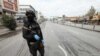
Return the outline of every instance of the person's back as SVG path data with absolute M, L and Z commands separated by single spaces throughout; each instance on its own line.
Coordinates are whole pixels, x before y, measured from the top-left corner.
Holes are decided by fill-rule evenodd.
M 23 32 L 23 36 L 27 41 L 30 51 L 33 56 L 37 56 L 37 53 L 36 53 L 38 49 L 41 55 L 42 56 L 44 56 L 44 45 L 42 43 L 43 38 L 41 30 L 39 24 L 37 23 L 35 13 L 32 11 L 28 11 L 27 10 L 26 15 L 28 17 L 24 18 L 23 22 L 24 22 Z M 36 41 L 35 36 L 36 34 L 39 38 L 39 40 L 37 40 Z

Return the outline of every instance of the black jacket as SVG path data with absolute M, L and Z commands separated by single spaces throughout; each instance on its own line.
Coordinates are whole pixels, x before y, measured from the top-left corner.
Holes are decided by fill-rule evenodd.
M 36 40 L 34 38 L 34 34 L 38 34 L 39 38 L 40 36 L 40 41 L 39 39 L 40 43 L 42 39 L 43 41 L 43 38 L 40 26 L 36 21 L 30 22 L 29 22 L 27 18 L 24 18 L 23 23 L 24 21 L 23 30 L 22 28 L 23 36 L 27 41 L 32 42 L 36 42 Z

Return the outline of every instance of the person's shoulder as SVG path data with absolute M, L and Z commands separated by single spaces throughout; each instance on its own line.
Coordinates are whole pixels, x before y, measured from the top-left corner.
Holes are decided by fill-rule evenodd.
M 26 27 L 28 27 L 29 23 L 27 17 L 23 17 L 23 25 Z

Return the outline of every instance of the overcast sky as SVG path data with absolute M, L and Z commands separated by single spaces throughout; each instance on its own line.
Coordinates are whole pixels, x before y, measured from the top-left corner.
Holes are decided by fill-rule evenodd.
M 91 6 L 94 6 L 97 11 L 100 11 L 100 0 L 19 0 L 19 2 L 22 6 L 23 4 L 28 5 L 32 5 L 37 11 L 42 12 L 43 15 L 47 17 L 57 16 L 61 16 L 65 14 L 67 16 L 79 16 L 83 15 L 89 10 Z

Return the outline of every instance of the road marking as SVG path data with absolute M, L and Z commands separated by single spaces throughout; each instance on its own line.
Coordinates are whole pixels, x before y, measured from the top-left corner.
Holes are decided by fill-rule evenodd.
M 59 45 L 58 47 L 64 52 L 65 56 L 68 56 L 66 50 Z

